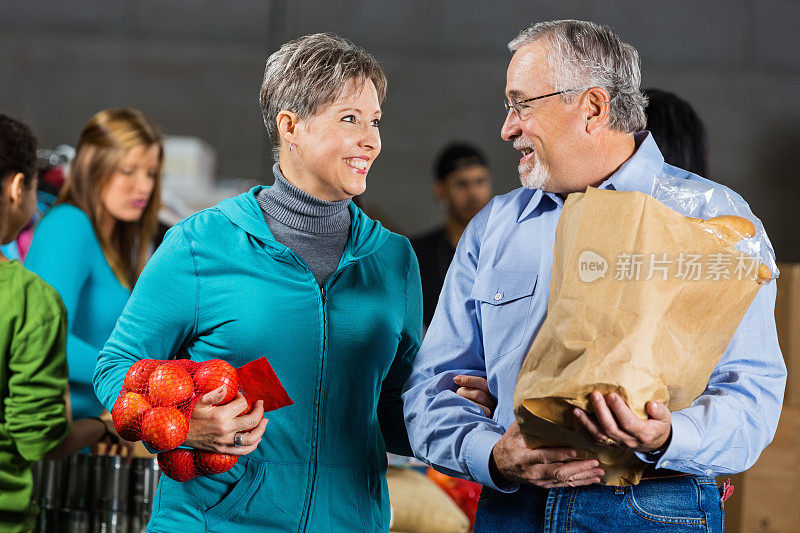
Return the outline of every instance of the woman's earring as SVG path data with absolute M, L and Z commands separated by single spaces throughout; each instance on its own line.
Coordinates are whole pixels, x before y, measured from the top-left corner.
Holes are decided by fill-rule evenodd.
M 293 151 L 294 145 L 291 143 L 289 143 L 289 146 L 290 152 Z

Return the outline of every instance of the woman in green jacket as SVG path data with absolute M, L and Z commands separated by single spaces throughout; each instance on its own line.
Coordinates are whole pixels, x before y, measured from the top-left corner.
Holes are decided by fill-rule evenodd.
M 62 458 L 86 446 L 96 443 L 109 433 L 105 422 L 93 418 L 76 420 L 70 425 L 70 414 L 65 401 L 65 390 L 67 385 L 66 332 L 66 317 L 64 308 L 56 291 L 16 260 L 10 261 L 0 253 L 0 531 L 7 533 L 32 531 L 37 510 L 31 503 L 32 491 L 31 463 L 46 458 Z M 37 171 L 36 138 L 26 125 L 0 114 L 0 244 L 11 242 L 31 217 L 36 207 Z
M 268 59 L 260 95 L 261 107 L 275 153 L 274 186 L 258 187 L 186 219 L 173 227 L 142 273 L 128 303 L 97 364 L 93 382 L 99 399 L 111 410 L 129 367 L 139 359 L 179 357 L 202 361 L 220 357 L 237 367 L 265 355 L 295 404 L 271 413 L 268 432 L 260 404 L 251 414 L 237 417 L 247 404 L 241 397 L 226 406 L 212 407 L 223 396 L 222 388 L 203 397 L 193 411 L 187 446 L 244 456 L 226 473 L 180 483 L 162 476 L 148 531 L 365 531 L 388 530 L 390 514 L 386 481 L 386 452 L 410 455 L 400 395 L 421 341 L 422 300 L 418 264 L 408 240 L 367 217 L 350 199 L 365 191 L 367 173 L 381 150 L 379 125 L 387 78 L 369 53 L 334 35 L 317 33 L 285 44 Z

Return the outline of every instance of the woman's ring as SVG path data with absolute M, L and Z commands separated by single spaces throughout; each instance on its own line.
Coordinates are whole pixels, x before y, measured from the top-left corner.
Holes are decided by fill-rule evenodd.
M 234 438 L 234 445 L 237 446 L 243 446 L 242 438 L 242 434 L 240 433 L 235 433 Z

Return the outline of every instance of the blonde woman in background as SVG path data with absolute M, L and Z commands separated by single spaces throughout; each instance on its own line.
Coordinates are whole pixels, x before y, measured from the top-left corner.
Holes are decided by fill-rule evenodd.
M 68 178 L 57 202 L 37 226 L 25 265 L 58 291 L 67 310 L 68 324 L 67 352 L 71 406 L 75 419 L 98 416 L 104 409 L 95 396 L 91 381 L 98 355 L 127 302 L 133 287 L 148 258 L 153 238 L 157 230 L 163 150 L 161 136 L 153 124 L 139 111 L 132 109 L 112 109 L 97 112 L 82 131 Z

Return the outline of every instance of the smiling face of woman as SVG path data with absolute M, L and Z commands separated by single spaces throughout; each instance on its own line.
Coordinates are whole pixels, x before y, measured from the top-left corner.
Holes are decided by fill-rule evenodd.
M 281 151 L 281 169 L 287 179 L 306 192 L 318 198 L 329 201 L 345 200 L 365 192 L 367 174 L 381 150 L 379 127 L 381 112 L 377 91 L 371 80 L 361 83 L 351 78 L 336 100 L 321 107 L 314 116 L 299 120 L 290 137 L 294 148 L 290 152 L 287 147 Z
M 138 145 L 130 148 L 121 161 L 104 187 L 101 193 L 101 202 L 106 213 L 115 221 L 135 222 L 140 220 L 150 200 L 158 171 L 160 162 L 160 147 L 156 144 L 151 145 Z

